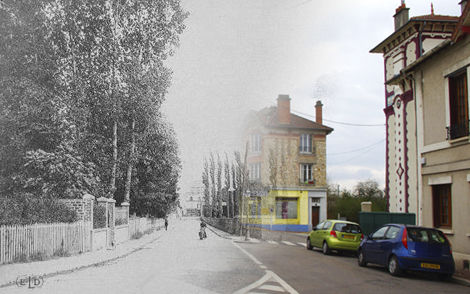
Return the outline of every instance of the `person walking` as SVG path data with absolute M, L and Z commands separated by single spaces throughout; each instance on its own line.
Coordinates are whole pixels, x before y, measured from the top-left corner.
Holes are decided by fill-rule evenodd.
M 165 229 L 167 232 L 168 224 L 168 220 L 169 219 L 165 218 Z

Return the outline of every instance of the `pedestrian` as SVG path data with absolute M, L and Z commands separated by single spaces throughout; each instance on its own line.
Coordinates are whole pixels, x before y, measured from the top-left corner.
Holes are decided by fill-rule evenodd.
M 165 230 L 167 230 L 168 226 L 168 220 L 169 219 L 165 218 Z

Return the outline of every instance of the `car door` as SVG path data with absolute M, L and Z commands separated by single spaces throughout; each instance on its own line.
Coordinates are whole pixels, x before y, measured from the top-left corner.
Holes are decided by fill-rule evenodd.
M 310 240 L 312 245 L 316 247 L 318 247 L 319 242 L 319 238 L 320 232 L 322 229 L 325 223 L 325 221 L 319 223 L 315 228 L 310 235 Z
M 382 240 L 378 240 L 377 243 L 379 244 L 377 254 L 377 263 L 383 265 L 387 265 L 388 261 L 388 257 L 393 248 L 393 245 L 396 241 L 397 237 L 398 237 L 401 230 L 400 227 L 396 226 L 389 226 L 389 228 L 386 232 L 384 237 Z
M 380 248 L 381 244 L 380 241 L 384 239 L 386 231 L 389 229 L 389 226 L 383 226 L 373 233 L 369 237 L 366 242 L 366 247 L 364 252 L 367 262 L 373 263 L 380 264 L 380 253 L 381 249 Z
M 332 221 L 326 221 L 322 229 L 319 234 L 319 247 L 321 247 L 323 246 L 323 242 L 330 233 L 330 228 L 332 227 L 333 223 Z

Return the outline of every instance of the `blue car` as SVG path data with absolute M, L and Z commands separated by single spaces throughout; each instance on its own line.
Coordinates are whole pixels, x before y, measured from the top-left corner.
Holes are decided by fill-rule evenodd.
M 387 224 L 365 238 L 361 243 L 358 250 L 358 262 L 359 266 L 365 266 L 369 263 L 381 265 L 387 267 L 390 274 L 396 276 L 407 270 L 414 271 L 437 273 L 444 279 L 449 279 L 455 271 L 455 265 L 450 244 L 446 236 L 439 230 L 431 228 L 397 224 Z

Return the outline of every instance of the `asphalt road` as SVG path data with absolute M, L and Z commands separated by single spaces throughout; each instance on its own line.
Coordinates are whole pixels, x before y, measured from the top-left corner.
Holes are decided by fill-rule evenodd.
M 232 293 L 247 286 L 265 276 L 265 271 L 260 268 L 245 254 L 233 244 L 231 240 L 221 238 L 208 230 L 208 238 L 204 240 L 198 240 L 199 222 L 194 219 L 170 223 L 170 227 L 159 239 L 140 250 L 126 257 L 101 266 L 88 268 L 83 270 L 46 279 L 43 286 L 35 289 L 19 288 L 15 286 L 0 289 L 0 293 L 87 293 L 105 294 L 132 293 L 176 293 L 180 294 L 189 293 Z
M 324 294 L 333 293 L 359 293 L 363 294 L 370 293 L 402 293 L 470 293 L 470 287 L 464 286 L 450 282 L 444 282 L 439 280 L 434 276 L 419 274 L 412 274 L 402 277 L 392 277 L 384 268 L 370 265 L 365 268 L 358 267 L 356 258 L 353 254 L 345 256 L 334 254 L 327 256 L 323 255 L 320 250 L 309 251 L 296 240 L 290 240 L 290 245 L 280 242 L 240 243 L 239 245 L 263 264 L 267 269 L 272 271 L 300 293 L 320 293 Z

